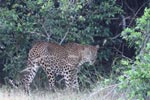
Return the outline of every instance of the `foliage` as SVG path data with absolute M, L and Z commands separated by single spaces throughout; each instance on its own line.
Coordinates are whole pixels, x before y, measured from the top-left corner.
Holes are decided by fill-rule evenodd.
M 150 80 L 150 70 L 149 72 L 150 66 L 150 29 L 150 9 L 146 8 L 145 9 L 144 15 L 136 20 L 136 26 L 131 28 L 127 28 L 122 32 L 122 36 L 127 42 L 128 40 L 129 45 L 132 46 L 136 47 L 136 55 L 135 60 L 122 60 L 121 62 L 122 66 L 126 67 L 123 73 L 124 74 L 119 77 L 120 82 L 122 83 L 120 87 L 122 88 L 126 88 L 129 99 L 134 100 L 132 99 L 142 100 L 146 100 L 150 95 L 150 88 L 149 84 Z

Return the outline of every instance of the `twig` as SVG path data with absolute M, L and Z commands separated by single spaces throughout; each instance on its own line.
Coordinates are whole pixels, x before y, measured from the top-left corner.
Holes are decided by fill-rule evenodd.
M 125 4 L 130 11 L 134 14 L 135 13 L 133 9 L 126 3 L 128 2 L 125 2 Z
M 119 34 L 116 35 L 116 36 L 108 38 L 108 39 L 113 40 L 119 37 L 120 37 L 121 33 Z
M 64 79 L 64 77 L 61 78 L 61 79 L 57 81 L 58 84 L 62 84 L 61 83 Z
M 134 61 L 128 57 L 127 57 L 122 54 L 124 53 L 118 50 L 118 49 L 114 47 L 114 48 L 117 52 L 121 54 L 122 57 L 127 59 L 131 61 Z
M 150 2 L 150 1 L 148 1 L 144 3 L 137 11 L 133 17 L 133 18 L 130 22 L 128 26 L 129 28 L 136 17 L 138 13 L 145 5 L 146 4 L 149 2 Z
M 104 90 L 112 87 L 115 87 L 113 88 L 114 91 L 114 88 L 115 88 L 119 85 L 122 83 L 120 83 L 118 84 L 111 85 L 97 91 L 93 93 L 88 97 L 85 99 L 83 100 L 87 100 L 91 98 L 102 91 L 104 91 Z M 108 94 L 107 93 L 107 95 L 108 95 Z
M 35 31 L 32 31 L 28 33 L 40 35 L 42 36 L 45 37 L 46 36 L 42 34 L 42 35 L 41 34 L 41 33 Z
M 144 52 L 146 45 L 148 42 L 150 38 L 150 34 L 146 35 L 146 36 L 142 46 L 140 51 L 139 56 L 142 56 Z
M 122 19 L 122 26 L 124 30 L 126 27 L 126 20 L 125 16 L 121 15 Z
M 102 100 L 106 100 L 106 99 L 114 90 L 117 86 L 117 85 L 112 88 L 114 89 L 110 89 L 112 90 L 108 92 L 102 99 Z
M 28 67 L 26 68 L 21 71 L 20 72 L 20 73 L 29 72 L 30 72 L 32 68 L 30 67 Z
M 60 46 L 62 44 L 69 32 L 69 29 L 68 29 L 64 36 L 61 40 L 59 44 Z
M 49 41 L 51 36 L 52 35 L 48 33 L 47 30 L 43 24 L 42 25 L 42 26 L 45 32 L 47 37 L 47 41 Z
M 7 77 L 4 79 L 5 81 L 6 82 L 11 86 L 16 89 L 18 88 L 15 83 L 14 80 L 11 79 Z

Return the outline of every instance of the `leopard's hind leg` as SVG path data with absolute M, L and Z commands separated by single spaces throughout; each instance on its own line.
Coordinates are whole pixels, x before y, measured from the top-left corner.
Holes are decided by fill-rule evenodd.
M 39 67 L 37 63 L 35 63 L 28 61 L 27 66 L 27 68 L 22 71 L 21 72 L 22 77 L 21 82 L 25 91 L 25 92 L 29 94 L 30 86 L 30 85 L 32 82 L 34 78 L 35 77 L 38 70 L 40 66 Z

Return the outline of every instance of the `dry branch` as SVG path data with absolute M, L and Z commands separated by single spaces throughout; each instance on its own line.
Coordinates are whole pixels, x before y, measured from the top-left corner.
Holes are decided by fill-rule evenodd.
M 68 36 L 69 30 L 70 29 L 68 29 L 64 36 L 61 40 L 59 44 L 61 45 L 66 38 L 67 34 Z
M 49 41 L 52 34 L 48 33 L 48 32 L 44 25 L 42 23 L 42 26 L 47 37 L 47 41 Z
M 112 94 L 112 92 L 117 86 L 121 84 L 120 82 L 119 84 L 117 84 L 111 85 L 96 91 L 96 92 L 93 93 L 89 95 L 90 96 L 83 100 L 89 100 L 96 95 L 101 92 L 109 88 L 113 87 L 113 89 L 102 98 L 106 98 L 111 92 Z M 101 99 L 104 100 L 106 99 Z

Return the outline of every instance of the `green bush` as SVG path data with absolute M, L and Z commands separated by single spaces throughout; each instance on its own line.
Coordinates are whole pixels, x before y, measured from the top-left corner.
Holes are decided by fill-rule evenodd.
M 126 94 L 127 94 L 130 100 L 136 99 L 137 100 L 148 100 L 148 99 L 150 96 L 150 84 L 149 86 L 150 80 L 150 70 L 149 72 L 150 66 L 150 9 L 146 8 L 145 7 L 144 15 L 136 20 L 136 26 L 131 28 L 126 28 L 122 33 L 122 37 L 128 42 L 130 47 L 133 46 L 136 48 L 136 55 L 134 60 L 128 60 L 122 59 L 120 63 L 124 68 L 125 66 L 125 70 L 123 71 L 123 75 L 120 76 L 119 79 L 121 83 L 120 87 L 127 90 Z

